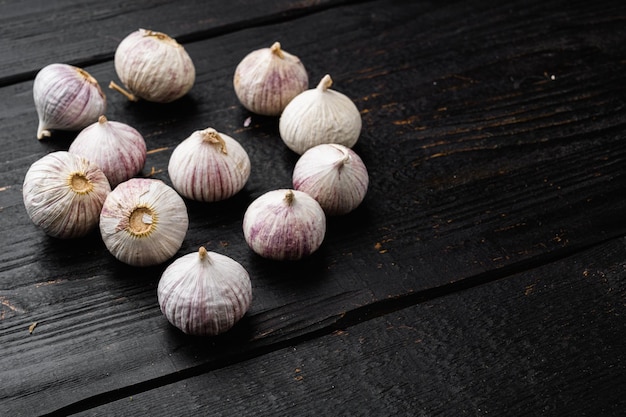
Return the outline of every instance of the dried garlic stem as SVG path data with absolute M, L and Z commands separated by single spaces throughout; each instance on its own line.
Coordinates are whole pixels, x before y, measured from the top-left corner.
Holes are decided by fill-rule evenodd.
M 329 89 L 332 86 L 333 82 L 329 74 L 326 74 L 321 80 L 317 87 L 318 90 L 325 91 Z
M 120 93 L 125 96 L 125 97 L 131 101 L 135 101 L 133 102 L 139 101 L 139 98 L 133 94 L 123 88 L 117 84 L 113 81 L 111 81 L 108 87 Z
M 270 48 L 271 52 L 281 59 L 284 59 L 284 55 L 282 51 L 281 46 L 279 42 L 275 42 Z
M 206 249 L 202 246 L 199 249 L 199 256 L 200 260 L 208 263 L 209 264 L 213 264 L 213 262 Z
M 335 144 L 329 144 L 329 145 L 338 150 L 342 152 L 343 156 L 339 159 L 336 161 L 335 165 L 339 171 L 340 170 L 345 166 L 343 165 L 350 163 L 351 158 L 347 148 L 342 146 L 338 146 Z
M 288 206 L 291 206 L 293 203 L 295 199 L 295 198 L 294 194 L 292 190 L 290 190 L 285 194 L 285 198 L 284 199 Z
M 156 38 L 161 41 L 169 43 L 176 46 L 180 46 L 177 41 L 168 35 L 164 33 L 150 30 L 146 29 L 139 29 L 140 33 L 145 37 L 152 37 Z
M 42 123 L 40 121 L 37 133 L 37 139 L 41 140 L 43 139 L 51 136 L 51 131 L 42 127 Z
M 75 68 L 75 69 L 79 74 L 81 76 L 87 81 L 92 84 L 96 86 L 99 88 L 97 80 L 86 71 L 84 69 L 80 68 Z
M 203 141 L 213 144 L 220 145 L 221 147 L 221 153 L 228 154 L 225 141 L 214 128 L 208 128 L 200 132 L 203 138 Z

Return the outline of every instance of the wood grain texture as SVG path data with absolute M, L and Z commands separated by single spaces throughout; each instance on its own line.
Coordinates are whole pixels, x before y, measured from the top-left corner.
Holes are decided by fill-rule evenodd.
M 126 35 L 140 28 L 150 29 L 166 33 L 180 41 L 184 42 L 238 30 L 243 27 L 265 24 L 308 13 L 345 2 L 326 0 L 282 1 L 270 1 L 259 3 L 239 0 L 223 2 L 148 0 L 128 2 L 120 1 L 100 2 L 91 0 L 78 2 L 72 0 L 50 1 L 33 1 L 26 7 L 18 0 L 0 2 L 0 86 L 30 78 L 42 67 L 55 61 L 81 66 L 111 60 L 116 47 Z
M 432 300 L 311 340 L 164 387 L 123 397 L 119 400 L 77 415 L 87 416 L 124 415 L 167 416 L 173 413 L 254 416 L 288 415 L 395 416 L 485 415 L 618 416 L 626 405 L 623 395 L 626 383 L 622 375 L 626 369 L 624 341 L 619 335 L 625 325 L 626 270 L 624 262 L 625 240 L 615 239 L 569 258 L 486 285 Z
M 174 32 L 191 41 L 185 44 L 199 72 L 191 94 L 170 106 L 128 102 L 110 92 L 108 118 L 128 123 L 144 134 L 150 151 L 144 174 L 169 182 L 166 167 L 173 147 L 195 130 L 212 126 L 237 138 L 248 151 L 253 167 L 249 184 L 231 200 L 216 204 L 187 203 L 192 224 L 179 254 L 195 251 L 200 244 L 234 258 L 247 268 L 253 279 L 253 308 L 232 333 L 216 339 L 187 338 L 171 328 L 159 312 L 154 291 L 163 266 L 139 270 L 118 264 L 106 251 L 97 233 L 79 241 L 64 242 L 47 238 L 28 221 L 21 199 L 21 183 L 29 164 L 50 151 L 68 148 L 75 133 L 57 133 L 51 141 L 35 140 L 36 116 L 32 100 L 32 81 L 15 82 L 0 88 L 0 117 L 3 129 L 0 157 L 0 270 L 0 379 L 11 382 L 0 386 L 0 413 L 36 415 L 67 406 L 79 411 L 114 398 L 178 381 L 298 343 L 407 306 L 509 277 L 514 273 L 562 259 L 624 235 L 625 146 L 624 43 L 622 2 L 603 2 L 603 8 L 587 2 L 532 2 L 457 4 L 376 1 L 334 6 L 308 15 L 289 16 L 275 23 L 215 33 L 177 23 Z M 270 262 L 253 255 L 244 243 L 240 220 L 249 202 L 269 189 L 287 187 L 297 156 L 286 149 L 278 136 L 276 119 L 253 116 L 241 108 L 232 89 L 232 75 L 237 62 L 253 49 L 269 45 L 277 39 L 306 64 L 313 85 L 326 73 L 332 74 L 336 89 L 354 99 L 363 116 L 364 130 L 355 149 L 369 167 L 371 186 L 363 206 L 346 218 L 330 219 L 326 241 L 317 255 L 294 265 Z M 101 51 L 103 61 L 86 67 L 103 85 L 116 78 L 110 58 L 115 41 Z M 41 60 L 58 53 L 89 63 L 88 56 L 40 45 Z M 106 34 L 118 40 L 129 30 L 112 18 Z M 162 22 L 165 3 L 146 12 L 146 20 Z M 251 7 L 250 16 L 274 16 Z M 253 124 L 244 128 L 244 120 L 251 115 Z M 58 3 L 63 11 L 76 6 Z

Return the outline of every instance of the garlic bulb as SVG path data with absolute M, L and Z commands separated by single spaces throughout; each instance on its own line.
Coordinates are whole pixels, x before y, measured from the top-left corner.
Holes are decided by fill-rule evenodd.
M 178 193 L 159 179 L 133 178 L 118 185 L 106 198 L 100 216 L 100 229 L 103 240 L 108 250 L 120 261 L 133 266 L 147 266 L 159 264 L 169 259 L 180 249 L 188 228 L 188 217 L 185 203 Z
M 242 105 L 249 110 L 260 115 L 273 116 L 279 116 L 284 108 L 294 97 L 308 88 L 308 74 L 299 58 L 282 50 L 279 42 L 275 42 L 270 48 L 262 48 L 251 52 L 243 58 L 236 68 L 233 81 L 234 88 L 237 96 Z
M 245 186 L 250 174 L 250 160 L 244 148 L 234 139 L 211 128 L 195 132 L 176 147 L 170 157 L 168 168 L 170 178 L 175 189 L 182 195 L 190 199 L 207 202 L 213 202 L 226 199 L 237 193 Z
M 332 81 L 329 75 L 325 75 L 316 88 L 305 91 L 294 98 L 285 108 L 280 118 L 279 127 L 280 136 L 286 145 L 292 150 L 300 155 L 313 146 L 326 143 L 337 143 L 351 148 L 357 142 L 362 126 L 361 116 L 355 104 L 348 97 L 341 93 L 331 89 Z
M 203 247 L 196 253 L 191 253 L 179 258 L 166 268 L 159 281 L 157 291 L 158 301 L 162 312 L 171 324 L 188 334 L 202 336 L 211 336 L 220 334 L 232 328 L 246 313 L 252 300 L 252 289 L 249 275 L 242 265 L 227 256 L 208 251 Z
M 367 170 L 361 158 L 351 149 L 342 145 L 334 144 L 322 144 L 309 149 L 298 159 L 293 172 L 293 183 L 294 189 L 305 192 L 317 200 L 327 215 L 342 215 L 350 212 L 360 205 L 366 195 L 369 179 Z
M 65 64 L 55 63 L 46 66 L 39 71 L 35 78 L 33 86 L 33 95 L 36 109 L 39 119 L 37 134 L 38 139 L 51 136 L 50 129 L 69 130 L 79 130 L 96 121 L 100 115 L 105 113 L 106 107 L 106 98 L 97 81 L 86 71 L 80 68 Z
M 133 177 L 143 169 L 147 156 L 146 144 L 142 135 L 134 128 L 126 124 L 114 121 L 109 121 L 103 114 L 97 122 L 83 129 L 76 137 L 69 148 L 69 152 L 80 155 L 97 164 L 107 177 L 113 188 L 120 183 Z
M 323 210 L 317 201 L 305 193 L 297 190 L 280 189 L 267 192 L 259 197 L 251 203 L 244 215 L 243 224 L 244 238 L 252 250 L 263 257 L 276 260 L 297 260 L 312 254 L 320 247 L 326 233 L 326 218 Z
M 59 151 L 48 154 L 32 164 L 25 176 L 23 184 L 23 199 L 26 210 L 31 220 L 47 234 L 53 237 L 66 239 L 81 237 L 87 234 L 97 226 L 101 209 L 105 200 L 111 189 L 106 177 L 98 167 L 84 158 L 65 151 Z
M 110 82 L 110 87 L 125 95 L 129 100 L 136 101 L 140 98 L 151 102 L 166 103 L 173 101 L 185 95 L 192 87 L 195 81 L 195 67 L 184 47 L 166 34 L 144 29 L 139 29 L 126 37 L 117 47 L 114 58 L 115 69 L 119 78 L 129 91 L 125 90 L 114 82 Z

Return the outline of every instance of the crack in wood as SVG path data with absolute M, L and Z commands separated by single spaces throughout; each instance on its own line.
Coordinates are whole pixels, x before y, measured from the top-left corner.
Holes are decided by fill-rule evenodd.
M 232 346 L 227 344 L 224 352 L 208 362 L 117 389 L 94 395 L 65 406 L 45 415 L 51 417 L 72 414 L 135 395 L 170 384 L 178 382 L 259 357 L 275 351 L 293 346 L 328 335 L 344 335 L 350 327 L 433 300 L 493 282 L 558 261 L 602 244 L 597 242 L 593 244 L 562 248 L 546 254 L 488 271 L 440 286 L 371 302 L 327 318 L 307 332 L 264 344 L 265 339 L 257 340 L 260 344 L 250 349 L 232 353 Z M 534 285 L 526 288 L 525 295 L 529 295 L 534 289 Z M 273 334 L 273 328 L 256 336 Z M 422 339 L 417 339 L 414 343 L 420 343 Z M 604 242 L 614 239 L 610 236 Z M 339 298 L 346 295 L 339 293 Z

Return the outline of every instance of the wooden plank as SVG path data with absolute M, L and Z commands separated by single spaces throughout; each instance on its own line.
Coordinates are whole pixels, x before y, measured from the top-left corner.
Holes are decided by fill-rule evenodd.
M 175 414 L 196 414 L 256 416 L 282 415 L 303 416 L 326 415 L 356 416 L 367 415 L 404 416 L 477 415 L 519 416 L 544 414 L 552 416 L 590 415 L 620 416 L 626 405 L 623 395 L 626 385 L 626 352 L 624 345 L 626 282 L 623 239 L 616 239 L 569 258 L 499 281 L 441 297 L 346 328 L 340 328 L 326 336 L 305 341 L 265 355 L 208 371 L 200 375 L 144 392 L 128 390 L 118 400 L 77 415 L 109 415 L 164 416 Z
M 43 66 L 55 62 L 61 62 L 81 66 L 110 60 L 119 42 L 128 34 L 140 28 L 145 28 L 163 32 L 183 42 L 237 30 L 242 27 L 265 24 L 320 10 L 343 2 L 325 0 L 252 2 L 242 0 L 226 1 L 206 1 L 188 0 L 175 2 L 164 0 L 145 0 L 129 2 L 117 0 L 107 2 L 62 0 L 58 1 L 39 0 L 30 2 L 27 6 L 18 0 L 0 2 L 0 86 L 30 77 Z
M 623 96 L 615 86 L 623 85 L 623 33 L 616 30 L 623 4 L 615 2 L 601 9 L 587 3 L 536 2 L 501 5 L 438 5 L 380 1 L 340 8 L 262 28 L 242 30 L 187 45 L 199 69 L 198 82 L 188 97 L 171 105 L 130 104 L 110 93 L 109 119 L 128 122 L 145 135 L 151 151 L 145 173 L 167 181 L 167 160 L 174 145 L 194 130 L 211 125 L 238 138 L 249 152 L 254 170 L 246 189 L 231 201 L 213 205 L 188 203 L 192 223 L 181 254 L 203 245 L 236 258 L 251 272 L 255 295 L 250 313 L 232 334 L 214 341 L 183 337 L 166 323 L 155 304 L 155 286 L 163 267 L 138 270 L 120 265 L 109 256 L 96 234 L 77 242 L 60 242 L 46 238 L 28 221 L 21 202 L 21 182 L 29 164 L 51 150 L 68 148 L 72 133 L 41 143 L 34 138 L 35 118 L 29 81 L 0 88 L 0 113 L 5 137 L 0 154 L 0 239 L 5 249 L 0 256 L 0 346 L 0 378 L 11 383 L 0 387 L 0 409 L 35 414 L 147 381 L 165 381 L 179 373 L 281 347 L 304 337 L 312 337 L 342 317 L 361 318 L 346 313 L 381 306 L 373 303 L 388 299 L 399 308 L 427 294 L 442 294 L 489 281 L 564 256 L 624 233 L 624 146 L 621 135 L 625 121 Z M 370 169 L 371 188 L 363 206 L 347 218 L 330 220 L 327 240 L 319 253 L 302 263 L 283 265 L 258 259 L 246 248 L 239 224 L 248 202 L 268 189 L 288 186 L 296 156 L 285 149 L 277 135 L 276 120 L 253 116 L 250 128 L 242 127 L 249 114 L 238 105 L 230 84 L 235 65 L 251 49 L 267 45 L 278 38 L 301 57 L 314 81 L 327 72 L 334 76 L 336 88 L 354 98 L 363 115 L 365 129 L 356 149 Z M 115 77 L 111 61 L 87 67 L 103 84 Z M 31 336 L 28 329 L 33 322 L 39 323 Z M 470 15 L 471 25 L 459 26 Z M 582 30 L 595 36 L 579 36 Z

